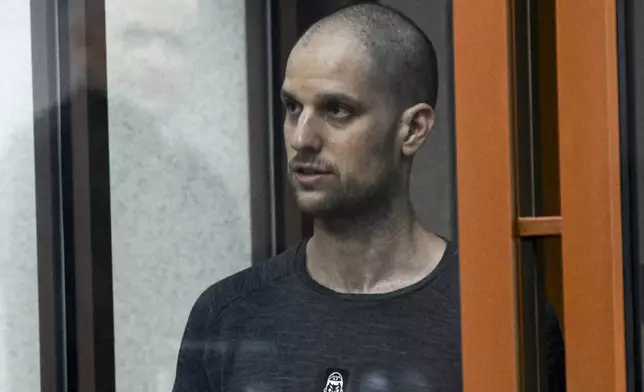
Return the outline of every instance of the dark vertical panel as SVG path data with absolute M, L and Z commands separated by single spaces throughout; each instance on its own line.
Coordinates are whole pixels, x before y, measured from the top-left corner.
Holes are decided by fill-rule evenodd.
M 70 110 L 71 78 L 70 71 L 71 51 L 70 38 L 71 34 L 69 4 L 69 0 L 59 0 L 57 14 L 57 39 L 58 85 L 59 89 L 57 98 L 60 106 L 59 123 L 59 132 L 60 138 L 59 153 L 60 171 L 57 180 L 60 185 L 60 207 L 62 238 L 62 255 L 61 266 L 63 283 L 62 292 L 64 300 L 64 319 L 61 327 L 65 332 L 66 390 L 78 391 L 78 367 L 76 305 L 76 295 L 74 261 L 74 250 L 73 175 L 73 158 L 71 148 L 71 125 Z
M 535 28 L 537 53 L 535 67 L 536 79 L 538 91 L 537 100 L 538 131 L 535 136 L 536 162 L 537 169 L 536 186 L 537 193 L 536 202 L 537 215 L 548 216 L 555 216 L 560 215 L 560 192 L 558 140 L 558 116 L 556 50 L 556 0 L 533 0 L 536 19 Z
M 621 183 L 622 224 L 624 271 L 625 343 L 626 361 L 626 374 L 627 392 L 633 392 L 641 390 L 641 375 L 639 341 L 640 336 L 638 323 L 639 315 L 637 289 L 638 263 L 635 257 L 638 242 L 632 239 L 637 230 L 637 220 L 632 218 L 636 211 L 636 195 L 634 195 L 635 166 L 632 161 L 633 156 L 632 133 L 629 128 L 631 120 L 629 111 L 632 91 L 629 87 L 630 78 L 628 61 L 631 54 L 627 46 L 632 35 L 633 29 L 627 16 L 632 6 L 625 0 L 617 0 L 616 5 L 617 14 L 619 93 L 620 149 Z
M 537 174 L 536 181 L 536 215 L 549 216 L 561 215 L 560 196 L 558 124 L 558 113 L 556 53 L 556 29 L 555 25 L 556 9 L 556 0 L 541 0 L 536 2 L 537 28 L 537 40 L 538 60 L 537 64 L 539 99 L 538 108 L 539 126 L 535 141 Z M 563 329 L 563 310 L 562 262 L 560 241 L 556 238 L 551 237 L 543 239 L 541 243 L 543 270 L 545 285 L 545 296 L 553 307 Z
M 518 0 L 513 3 L 513 58 L 514 122 L 515 187 L 518 215 L 525 217 L 557 216 L 560 212 L 559 184 L 558 134 L 555 21 L 555 0 Z M 521 299 L 519 303 L 520 315 L 522 378 L 522 388 L 526 391 L 548 391 L 548 338 L 545 333 L 547 324 L 546 315 L 550 302 L 561 320 L 563 313 L 561 258 L 561 245 L 558 237 L 544 237 L 535 239 L 524 239 L 520 250 L 519 277 L 518 285 Z
M 68 306 L 73 309 L 67 328 L 75 331 L 70 343 L 75 355 L 75 367 L 69 368 L 70 390 L 93 391 L 111 391 L 115 390 L 113 307 L 111 251 L 109 157 L 106 82 L 105 22 L 104 1 L 69 0 L 66 5 L 66 15 L 58 20 L 61 31 L 59 45 L 61 51 L 59 55 L 61 88 L 69 93 L 63 106 L 62 127 L 63 142 L 62 147 L 64 180 L 64 228 L 70 235 L 65 239 L 68 254 L 65 261 L 74 288 L 66 293 Z
M 516 164 L 515 170 L 518 211 L 519 216 L 527 217 L 538 216 L 536 202 L 538 191 L 536 181 L 538 167 L 536 154 L 539 152 L 535 145 L 538 138 L 539 128 L 539 92 L 538 67 L 538 31 L 536 27 L 537 16 L 535 12 L 535 2 L 528 0 L 517 0 L 513 5 L 513 27 L 514 71 L 513 75 L 514 95 L 515 156 Z
M 59 133 L 59 116 L 57 79 L 56 22 L 56 2 L 45 0 L 31 0 L 32 76 L 33 80 L 34 134 L 36 203 L 37 235 L 40 367 L 41 391 L 46 392 L 62 392 L 66 390 L 66 362 L 64 320 L 64 305 L 62 259 L 62 244 L 60 196 Z
M 536 16 L 534 10 L 534 2 L 527 0 L 518 0 L 513 3 L 512 33 L 513 45 L 513 82 L 514 152 L 515 201 L 518 216 L 537 216 L 536 205 L 536 188 L 535 135 L 538 131 L 538 74 L 534 68 L 537 62 Z M 539 319 L 538 315 L 539 305 L 538 291 L 540 278 L 538 271 L 534 239 L 523 239 L 518 247 L 518 279 L 517 283 L 519 295 L 519 342 L 520 352 L 521 390 L 532 392 L 546 391 L 541 384 L 543 380 L 540 370 Z
M 270 79 L 271 89 L 270 94 L 272 106 L 271 121 L 273 132 L 272 136 L 273 192 L 275 199 L 275 227 L 276 253 L 280 253 L 287 248 L 300 237 L 299 227 L 301 220 L 299 211 L 291 194 L 286 175 L 286 161 L 283 137 L 283 121 L 280 96 L 280 92 L 286 60 L 291 46 L 297 38 L 295 13 L 296 7 L 296 0 L 272 0 L 270 14 L 270 32 L 271 72 Z
M 546 328 L 546 305 L 544 289 L 543 268 L 543 238 L 523 238 L 519 249 L 521 262 L 520 275 L 521 282 L 520 287 L 520 295 L 521 299 L 519 324 L 521 331 L 522 368 L 522 392 L 546 392 L 551 391 L 548 384 L 548 372 L 547 353 L 548 339 Z
M 534 1 L 530 0 L 522 0 L 514 2 L 514 33 L 515 37 L 514 52 L 515 74 L 514 80 L 516 97 L 515 108 L 515 119 L 517 131 L 516 145 L 518 169 L 517 178 L 518 204 L 520 216 L 556 216 L 560 214 L 559 188 L 558 127 L 556 53 L 555 0 Z
M 33 56 L 35 152 L 38 246 L 40 333 L 41 347 L 41 383 L 43 391 L 113 391 L 114 377 L 109 181 L 107 131 L 107 109 L 105 97 L 105 48 L 103 3 L 94 1 L 89 4 L 82 0 L 56 1 L 32 0 L 32 50 Z
M 644 113 L 641 109 L 644 104 L 644 50 L 640 42 L 644 37 L 644 26 L 636 21 L 644 19 L 644 3 L 633 0 L 622 0 L 617 2 L 618 34 L 620 122 L 620 157 L 622 189 L 622 204 L 625 311 L 626 327 L 627 383 L 629 392 L 640 391 L 644 385 L 644 377 L 642 369 L 644 345 L 642 335 L 644 308 L 644 234 L 642 228 L 644 224 L 644 149 Z
M 272 132 L 269 113 L 270 108 L 269 83 L 270 72 L 269 61 L 269 48 L 270 40 L 268 26 L 268 6 L 266 1 L 245 0 L 246 24 L 246 50 L 248 71 L 247 75 L 248 97 L 249 147 L 251 221 L 252 263 L 260 262 L 275 254 L 276 250 L 275 244 L 273 219 L 275 198 L 271 189 L 274 185 L 273 166 L 271 158 Z

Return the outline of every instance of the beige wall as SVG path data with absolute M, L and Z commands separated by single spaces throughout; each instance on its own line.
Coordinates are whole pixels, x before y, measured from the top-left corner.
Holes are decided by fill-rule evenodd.
M 113 256 L 116 369 L 117 391 L 169 391 L 173 380 L 178 348 L 189 310 L 197 297 L 205 288 L 222 278 L 251 265 L 247 85 L 244 1 L 233 0 L 107 0 L 106 5 Z

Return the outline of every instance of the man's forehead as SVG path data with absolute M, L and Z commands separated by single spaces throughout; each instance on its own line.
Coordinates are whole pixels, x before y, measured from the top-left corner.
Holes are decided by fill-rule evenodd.
M 292 78 L 286 77 L 282 87 L 282 91 L 283 95 L 293 96 L 300 99 L 308 98 L 309 99 L 319 99 L 332 96 L 358 101 L 363 100 L 366 96 L 366 92 L 361 85 L 348 81 L 344 81 L 338 78 L 329 79 L 325 78 Z
M 325 35 L 326 40 L 321 40 L 316 36 L 303 43 L 298 43 L 291 53 L 287 63 L 284 81 L 284 88 L 286 92 L 296 93 L 296 90 L 319 91 L 326 91 L 356 96 L 363 95 L 368 88 L 369 59 L 364 50 L 356 41 L 342 36 Z
M 316 33 L 309 37 L 305 37 L 297 43 L 290 54 L 287 66 L 290 65 L 296 66 L 303 65 L 310 66 L 313 64 L 327 68 L 333 67 L 348 68 L 364 68 L 368 66 L 369 58 L 366 48 L 351 34 L 342 30 L 335 33 L 330 33 L 322 32 Z

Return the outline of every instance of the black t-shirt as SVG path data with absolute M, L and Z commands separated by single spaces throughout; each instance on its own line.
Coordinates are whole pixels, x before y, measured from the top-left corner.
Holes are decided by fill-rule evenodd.
M 266 262 L 236 274 L 210 287 L 200 296 L 190 314 L 180 350 L 174 392 L 310 392 L 438 391 L 443 392 L 462 391 L 458 251 L 451 243 L 437 267 L 426 277 L 414 285 L 387 294 L 339 294 L 312 280 L 306 269 L 306 242 L 301 244 Z M 563 379 L 563 347 L 556 319 L 551 315 L 548 324 L 549 348 L 550 385 L 561 384 Z

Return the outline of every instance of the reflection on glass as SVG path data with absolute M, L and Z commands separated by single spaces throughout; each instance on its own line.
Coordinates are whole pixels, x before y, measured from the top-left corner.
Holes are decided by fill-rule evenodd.
M 561 237 L 537 237 L 520 240 L 520 263 L 518 267 L 519 281 L 518 288 L 520 295 L 520 340 L 523 390 L 527 392 L 562 392 L 566 390 L 565 377 L 565 351 L 560 320 L 562 320 L 560 285 L 561 281 Z
M 37 268 L 35 203 L 32 83 L 30 20 L 30 3 L 19 0 L 2 1 L 2 12 L 0 16 L 0 47 L 5 55 L 0 63 L 0 73 L 2 80 L 0 90 L 0 332 L 0 391 L 26 392 L 40 390 L 39 366 L 38 281 Z
M 314 219 L 314 235 L 271 260 L 213 285 L 198 298 L 190 314 L 179 354 L 174 391 L 355 391 L 424 390 L 461 391 L 458 255 L 455 244 L 424 228 L 411 205 L 409 188 L 412 162 L 434 128 L 438 83 L 436 51 L 423 32 L 406 17 L 384 6 L 364 5 L 346 8 L 315 23 L 295 44 L 288 59 L 280 94 L 284 112 L 283 134 L 288 166 L 288 176 L 298 207 Z

